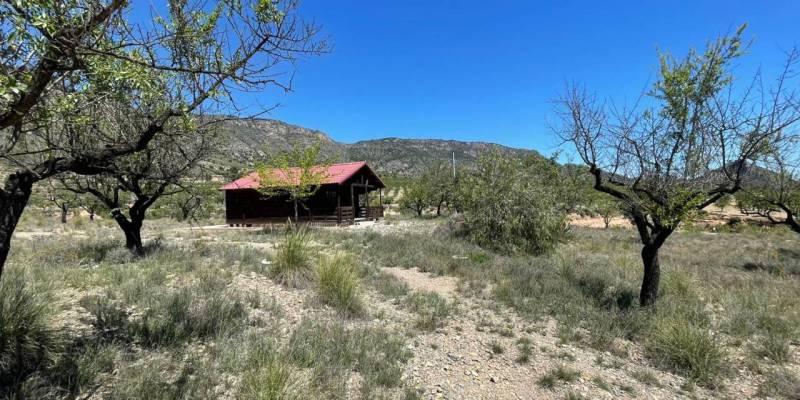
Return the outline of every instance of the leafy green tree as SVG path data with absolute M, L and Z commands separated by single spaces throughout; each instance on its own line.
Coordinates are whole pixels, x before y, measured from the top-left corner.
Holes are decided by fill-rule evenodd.
M 291 149 L 277 153 L 269 158 L 268 162 L 258 165 L 256 169 L 260 182 L 259 192 L 267 196 L 287 196 L 293 205 L 295 222 L 299 220 L 299 206 L 303 205 L 304 201 L 315 194 L 328 177 L 327 170 L 332 162 L 321 157 L 321 142 L 317 142 L 309 146 L 305 147 L 300 144 L 293 145 Z
M 504 252 L 544 253 L 554 248 L 566 235 L 566 210 L 558 165 L 554 161 L 536 156 L 521 158 L 503 155 L 493 151 L 480 157 L 475 168 L 464 173 L 459 180 L 458 200 L 462 209 L 469 237 L 478 245 Z
M 0 158 L 13 167 L 0 190 L 0 275 L 9 251 L 12 234 L 27 204 L 35 183 L 62 174 L 94 175 L 107 173 L 114 160 L 142 151 L 177 118 L 195 114 L 227 101 L 235 90 L 258 90 L 273 86 L 289 91 L 289 80 L 280 80 L 299 57 L 324 51 L 325 43 L 314 41 L 318 29 L 297 17 L 297 1 L 221 0 L 213 3 L 170 0 L 168 12 L 149 21 L 131 22 L 123 14 L 129 4 L 127 0 L 0 1 Z M 131 127 L 125 136 L 107 133 L 121 122 Z
M 451 167 L 447 163 L 437 162 L 426 169 L 422 175 L 421 180 L 424 189 L 428 192 L 427 196 L 432 206 L 436 209 L 436 215 L 440 216 L 445 207 L 451 207 L 453 202 L 454 194 L 456 188 L 455 181 Z
M 430 206 L 431 204 L 430 190 L 426 187 L 425 182 L 421 179 L 416 179 L 404 186 L 399 205 L 402 209 L 411 210 L 419 217 L 423 215 L 424 210 Z
M 650 92 L 633 108 L 610 107 L 578 86 L 570 86 L 558 101 L 558 113 L 563 121 L 556 131 L 565 141 L 573 144 L 577 154 L 588 168 L 595 189 L 614 197 L 633 220 L 643 245 L 641 254 L 644 272 L 640 294 L 640 304 L 647 307 L 657 302 L 660 277 L 659 249 L 680 224 L 725 195 L 739 191 L 748 160 L 760 151 L 776 134 L 795 124 L 800 118 L 800 111 L 795 98 L 789 93 L 790 63 L 779 78 L 775 89 L 767 90 L 758 85 L 741 90 L 733 89 L 732 63 L 742 55 L 743 25 L 733 34 L 710 42 L 704 52 L 690 51 L 683 59 L 677 60 L 667 52 L 660 55 L 660 77 Z

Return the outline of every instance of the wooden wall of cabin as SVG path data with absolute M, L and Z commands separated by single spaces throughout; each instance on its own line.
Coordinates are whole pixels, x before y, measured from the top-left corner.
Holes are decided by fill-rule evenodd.
M 279 196 L 267 197 L 255 190 L 246 190 L 230 190 L 225 192 L 226 216 L 227 220 L 258 218 L 265 218 L 294 217 L 293 205 L 288 196 Z M 300 217 L 312 215 L 316 216 L 325 215 L 336 215 L 337 200 L 336 195 L 339 191 L 341 206 L 350 206 L 350 186 L 331 185 L 322 187 L 314 196 L 305 200 L 298 208 Z

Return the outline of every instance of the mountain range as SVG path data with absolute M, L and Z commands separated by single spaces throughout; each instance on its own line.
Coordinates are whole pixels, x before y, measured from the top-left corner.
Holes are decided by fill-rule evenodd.
M 379 173 L 398 176 L 414 176 L 420 174 L 427 166 L 437 162 L 451 162 L 454 152 L 457 165 L 472 165 L 482 153 L 496 150 L 503 153 L 521 155 L 538 155 L 536 151 L 509 147 L 492 143 L 434 139 L 417 139 L 385 138 L 348 143 L 337 142 L 324 132 L 295 125 L 272 119 L 227 119 L 221 123 L 221 128 L 225 134 L 226 146 L 221 150 L 216 163 L 232 168 L 247 169 L 260 160 L 264 160 L 271 152 L 289 149 L 294 144 L 309 145 L 317 141 L 321 142 L 322 154 L 341 162 L 354 161 L 366 161 Z

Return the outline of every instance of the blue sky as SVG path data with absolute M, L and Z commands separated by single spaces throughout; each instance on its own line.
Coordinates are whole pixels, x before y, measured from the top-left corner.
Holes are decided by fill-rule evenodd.
M 552 116 L 551 100 L 569 80 L 582 82 L 601 96 L 620 102 L 631 101 L 654 79 L 657 71 L 657 47 L 681 55 L 690 47 L 702 48 L 706 41 L 734 29 L 743 22 L 750 23 L 745 36 L 754 40 L 748 55 L 741 60 L 738 70 L 744 78 L 760 68 L 773 77 L 783 61 L 782 51 L 800 43 L 800 1 L 570 1 L 541 2 L 529 1 L 461 1 L 305 0 L 300 7 L 304 16 L 320 23 L 334 44 L 332 53 L 300 62 L 294 81 L 294 93 L 285 95 L 274 92 L 240 94 L 239 104 L 282 104 L 270 117 L 326 132 L 336 140 L 347 142 L 391 136 L 409 138 L 438 138 L 493 142 L 551 153 L 557 143 L 547 125 Z

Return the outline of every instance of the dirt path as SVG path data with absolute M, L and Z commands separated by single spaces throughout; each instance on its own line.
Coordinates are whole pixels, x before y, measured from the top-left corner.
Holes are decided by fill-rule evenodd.
M 421 389 L 424 399 L 563 399 L 570 391 L 591 399 L 644 398 L 673 399 L 685 397 L 679 394 L 682 379 L 646 366 L 639 349 L 625 348 L 629 358 L 622 358 L 609 354 L 561 343 L 557 335 L 557 323 L 552 319 L 534 324 L 522 319 L 512 310 L 489 299 L 462 296 L 457 290 L 457 278 L 435 276 L 412 269 L 384 268 L 383 270 L 404 281 L 412 291 L 433 291 L 457 302 L 458 310 L 443 329 L 430 333 L 421 332 L 411 340 L 414 356 L 405 368 L 404 379 L 412 386 Z M 562 365 L 577 371 L 580 375 L 572 382 L 559 382 L 551 389 L 543 387 L 538 383 L 541 378 Z M 658 379 L 660 387 L 644 384 L 633 378 L 632 373 L 647 371 Z M 527 360 L 523 356 L 523 347 L 527 347 L 530 353 Z

